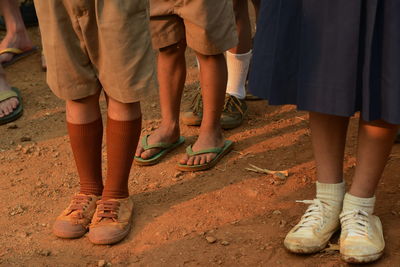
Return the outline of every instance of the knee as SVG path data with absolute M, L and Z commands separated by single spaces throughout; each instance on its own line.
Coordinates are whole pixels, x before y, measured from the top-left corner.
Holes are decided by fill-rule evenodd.
M 184 56 L 186 49 L 187 46 L 186 41 L 184 38 L 183 40 L 182 40 L 175 44 L 162 48 L 159 49 L 160 55 L 167 56 Z
M 137 119 L 141 117 L 141 111 L 140 102 L 127 103 L 123 103 L 111 98 L 109 98 L 108 107 L 108 116 L 112 119 L 120 121 L 129 121 Z

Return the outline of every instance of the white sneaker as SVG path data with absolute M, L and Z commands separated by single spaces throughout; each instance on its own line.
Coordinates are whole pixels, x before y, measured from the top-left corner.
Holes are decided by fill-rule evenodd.
M 317 199 L 312 200 L 296 201 L 301 203 L 311 204 L 308 208 L 298 224 L 292 228 L 285 238 L 284 243 L 285 247 L 290 251 L 296 253 L 302 253 L 304 254 L 317 252 L 325 248 L 331 237 L 339 228 L 340 225 L 339 220 L 339 215 L 342 208 L 341 202 L 328 201 Z
M 383 234 L 381 221 L 378 217 L 361 210 L 355 209 L 348 211 L 344 211 L 340 216 L 342 230 L 340 238 L 340 252 L 343 260 L 349 263 L 365 263 L 374 261 L 380 258 L 383 253 L 385 245 Z

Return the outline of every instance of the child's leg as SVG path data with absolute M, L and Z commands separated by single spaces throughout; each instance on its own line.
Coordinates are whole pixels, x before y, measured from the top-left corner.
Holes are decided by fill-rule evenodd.
M 8 48 L 17 48 L 23 50 L 23 51 L 31 49 L 33 45 L 29 37 L 22 18 L 19 7 L 19 1 L 13 0 L 2 0 L 0 3 L 0 8 L 1 12 L 4 17 L 6 24 L 7 29 L 7 33 L 5 37 L 2 41 L 0 45 L 0 50 Z M 0 56 L 0 62 L 8 61 L 12 59 L 13 55 L 9 53 L 5 53 Z
M 53 226 L 53 232 L 56 236 L 64 238 L 75 238 L 83 236 L 87 231 L 88 227 L 96 208 L 96 201 L 100 198 L 103 188 L 102 178 L 101 157 L 103 129 L 101 115 L 99 105 L 99 93 L 76 101 L 66 101 L 66 110 L 68 131 L 71 145 L 80 180 L 80 193 L 73 196 L 69 205 L 57 218 Z
M 252 55 L 251 46 L 252 48 L 251 35 L 251 27 L 248 8 L 248 0 L 234 0 L 233 5 L 235 13 L 236 26 L 239 39 L 237 46 L 231 49 L 226 52 L 226 57 L 228 74 L 227 87 L 226 91 L 227 95 L 221 119 L 221 124 L 224 129 L 230 129 L 235 128 L 241 125 L 244 119 L 244 117 L 247 111 L 247 106 L 245 101 L 246 95 L 246 83 L 250 62 Z
M 77 101 L 66 101 L 66 111 L 68 130 L 72 150 L 74 155 L 75 161 L 80 179 L 80 193 L 100 196 L 103 190 L 101 160 L 101 156 L 103 129 L 99 104 L 99 93 L 96 94 Z
M 339 215 L 342 209 L 343 198 L 345 191 L 345 185 L 343 181 L 343 160 L 347 128 L 349 119 L 346 117 L 333 116 L 314 112 L 310 112 L 310 121 L 311 135 L 314 154 L 317 167 L 317 173 L 316 196 L 314 200 L 306 201 L 310 205 L 300 221 L 287 235 L 284 242 L 285 247 L 289 250 L 296 253 L 311 253 L 320 251 L 326 246 L 334 232 L 339 228 Z
M 261 3 L 261 0 L 252 0 L 253 5 L 255 10 L 256 20 L 256 21 L 258 20 Z
M 360 119 L 358 139 L 357 160 L 355 174 L 352 185 L 349 191 L 350 194 L 362 198 L 369 198 L 374 196 L 377 185 L 380 179 L 393 145 L 394 139 L 397 133 L 398 126 L 381 121 L 367 122 L 361 119 Z
M 248 8 L 248 2 L 245 0 L 234 0 L 233 3 L 235 14 L 236 25 L 238 33 L 239 42 L 237 46 L 229 50 L 228 51 L 234 54 L 242 54 L 246 53 L 250 51 L 252 47 L 251 38 L 251 27 Z
M 194 152 L 201 150 L 214 147 L 222 147 L 224 144 L 220 122 L 221 113 L 223 108 L 225 95 L 227 76 L 227 72 L 226 63 L 223 54 L 208 56 L 196 53 L 200 63 L 200 79 L 202 91 L 203 103 L 203 118 L 198 139 L 192 147 Z M 193 165 L 204 164 L 211 161 L 216 155 L 215 153 L 209 153 L 190 157 L 187 155 L 179 162 L 182 164 Z
M 179 126 L 179 118 L 181 98 L 186 77 L 186 66 L 185 57 L 186 43 L 184 39 L 182 41 L 174 45 L 160 49 L 158 57 L 158 76 L 160 96 L 160 100 L 162 121 L 160 127 L 151 134 L 148 140 L 149 144 L 159 143 L 157 142 L 173 143 L 177 141 L 180 135 Z M 151 149 L 144 151 L 142 147 L 139 145 L 136 152 L 136 156 L 146 159 L 159 152 L 161 149 Z
M 310 112 L 309 118 L 310 122 L 311 134 L 313 150 L 315 158 L 317 170 L 317 178 L 318 182 L 330 184 L 338 183 L 342 182 L 343 176 L 343 161 L 347 130 L 349 119 L 350 118 L 337 116 L 328 115 L 314 112 Z
M 0 101 L 0 118 L 1 118 L 8 115 L 13 112 L 14 109 L 16 109 L 19 103 L 17 97 L 13 97 L 2 101 Z M 5 91 L 11 90 L 11 88 L 6 79 L 5 71 L 4 70 L 2 66 L 0 64 L 0 92 Z
M 398 130 L 398 126 L 381 121 L 367 122 L 360 118 L 359 128 L 356 171 L 350 190 L 345 196 L 343 206 L 343 211 L 340 216 L 342 229 L 340 239 L 340 250 L 342 258 L 346 261 L 353 263 L 370 262 L 376 260 L 382 255 L 385 245 L 381 223 L 378 217 L 373 214 L 375 203 L 375 191 L 385 166 Z
M 108 104 L 107 137 L 107 177 L 106 182 L 102 196 L 103 200 L 112 199 L 126 198 L 129 196 L 128 185 L 129 174 L 131 169 L 133 158 L 141 131 L 141 117 L 140 102 L 130 103 L 122 103 L 109 97 Z
M 95 244 L 112 244 L 120 241 L 128 234 L 131 227 L 131 221 L 133 209 L 133 200 L 129 197 L 128 182 L 134 154 L 141 132 L 141 119 L 140 102 L 130 103 L 126 104 L 109 97 L 108 104 L 107 135 L 107 178 L 102 197 L 98 204 L 90 226 L 88 237 L 91 242 Z

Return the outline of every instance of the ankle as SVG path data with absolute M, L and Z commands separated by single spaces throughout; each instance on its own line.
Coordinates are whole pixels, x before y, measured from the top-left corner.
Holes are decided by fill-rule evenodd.
M 325 202 L 327 202 L 334 206 L 337 211 L 340 212 L 342 208 L 344 196 L 345 194 L 345 182 L 344 182 L 333 184 L 317 182 L 316 185 L 316 198 Z
M 357 209 L 364 211 L 370 214 L 372 214 L 373 213 L 376 199 L 375 196 L 368 198 L 363 198 L 355 196 L 349 193 L 346 193 L 343 204 L 343 211 L 348 211 L 352 210 Z

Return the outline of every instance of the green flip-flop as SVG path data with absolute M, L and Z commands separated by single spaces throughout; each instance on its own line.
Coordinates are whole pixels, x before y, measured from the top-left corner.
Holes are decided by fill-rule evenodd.
M 19 103 L 16 109 L 13 110 L 13 112 L 1 118 L 0 119 L 0 125 L 2 125 L 13 121 L 17 119 L 22 116 L 23 112 L 23 108 L 22 99 L 21 95 L 18 89 L 12 86 L 11 90 L 1 91 L 0 92 L 0 102 L 1 102 L 10 98 L 15 97 L 18 99 Z
M 202 150 L 194 152 L 191 145 L 186 148 L 186 152 L 189 156 L 193 156 L 198 155 L 210 153 L 216 153 L 217 155 L 214 159 L 209 162 L 204 164 L 194 165 L 190 165 L 182 164 L 178 163 L 176 168 L 181 171 L 200 171 L 209 169 L 213 167 L 218 163 L 221 158 L 230 152 L 233 148 L 233 142 L 229 140 L 226 140 L 223 147 L 216 147 Z
M 162 150 L 148 159 L 144 159 L 140 157 L 135 156 L 134 159 L 135 164 L 141 166 L 147 166 L 154 165 L 161 161 L 162 158 L 166 156 L 169 152 L 176 148 L 185 142 L 185 138 L 181 135 L 178 140 L 174 143 L 168 143 L 160 142 L 155 144 L 149 145 L 148 143 L 148 139 L 149 135 L 145 135 L 147 136 L 142 137 L 141 141 L 142 147 L 145 151 L 150 149 L 157 148 Z

